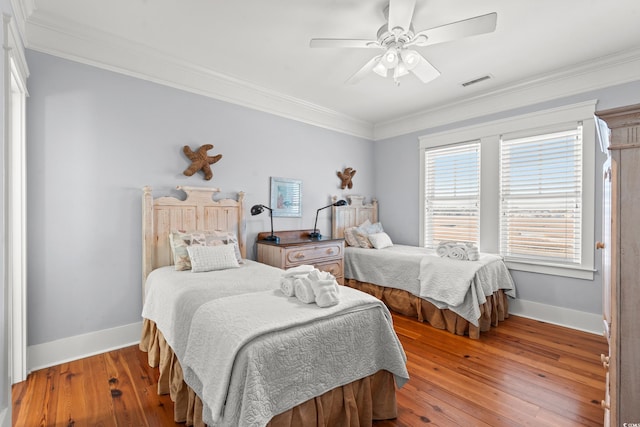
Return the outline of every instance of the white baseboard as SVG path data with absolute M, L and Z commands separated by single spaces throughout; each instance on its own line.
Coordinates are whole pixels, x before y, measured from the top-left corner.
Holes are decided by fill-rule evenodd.
M 132 345 L 139 343 L 142 327 L 142 321 L 122 326 L 66 338 L 41 344 L 33 345 L 27 347 L 28 372 L 48 367 Z
M 562 326 L 595 334 L 602 335 L 604 326 L 602 314 L 597 314 L 585 312 L 519 299 L 509 299 L 509 314 L 516 315 Z

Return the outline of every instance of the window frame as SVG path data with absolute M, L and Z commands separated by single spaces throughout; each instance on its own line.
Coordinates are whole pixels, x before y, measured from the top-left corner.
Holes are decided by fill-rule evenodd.
M 480 248 L 481 252 L 499 253 L 500 245 L 500 205 L 499 184 L 500 136 L 506 134 L 531 133 L 540 132 L 582 122 L 583 130 L 582 153 L 582 194 L 581 261 L 579 265 L 568 265 L 549 262 L 504 259 L 509 269 L 582 279 L 593 280 L 595 269 L 594 243 L 595 239 L 595 183 L 596 129 L 594 115 L 597 99 L 583 102 L 460 128 L 419 137 L 420 165 L 420 245 L 424 247 L 425 225 L 425 153 L 426 149 L 479 140 L 481 144 L 480 199 Z

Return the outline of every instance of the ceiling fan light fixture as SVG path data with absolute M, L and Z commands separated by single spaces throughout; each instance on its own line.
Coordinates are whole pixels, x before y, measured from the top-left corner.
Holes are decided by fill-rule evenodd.
M 388 70 L 386 66 L 380 62 L 378 62 L 373 68 L 372 70 L 377 74 L 381 76 L 386 78 L 388 73 Z
M 410 50 L 404 49 L 401 53 L 402 60 L 408 70 L 410 70 L 416 67 L 420 60 L 420 55 L 414 50 Z
M 407 75 L 409 71 L 408 67 L 403 63 L 405 62 L 400 62 L 396 68 L 394 70 L 394 76 L 393 74 L 394 79 Z
M 387 50 L 384 54 L 381 60 L 381 62 L 387 69 L 391 69 L 396 67 L 398 63 L 399 58 L 398 57 L 398 53 L 396 49 L 392 47 Z

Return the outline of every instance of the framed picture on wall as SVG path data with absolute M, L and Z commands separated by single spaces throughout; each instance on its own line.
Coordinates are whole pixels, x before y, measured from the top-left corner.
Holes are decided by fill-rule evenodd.
M 272 215 L 275 217 L 302 217 L 302 180 L 275 177 L 271 177 L 271 201 Z

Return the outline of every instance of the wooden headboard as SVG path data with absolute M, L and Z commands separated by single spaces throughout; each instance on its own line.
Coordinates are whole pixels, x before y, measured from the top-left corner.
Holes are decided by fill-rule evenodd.
M 207 188 L 179 186 L 176 188 L 186 193 L 186 199 L 182 200 L 169 196 L 153 199 L 151 186 L 144 186 L 143 191 L 142 222 L 143 251 L 143 285 L 149 273 L 156 268 L 173 264 L 169 238 L 170 232 L 176 230 L 197 231 L 211 231 L 218 230 L 234 232 L 237 236 L 242 257 L 246 259 L 246 243 L 243 201 L 245 192 L 238 192 L 237 200 L 229 199 L 213 200 L 214 194 L 219 192 L 220 188 Z
M 345 229 L 351 227 L 358 226 L 368 219 L 373 223 L 378 222 L 378 203 L 376 199 L 372 198 L 371 203 L 365 205 L 363 196 L 350 195 L 352 196 L 345 196 L 349 203 L 344 206 L 332 206 L 332 238 L 343 238 Z M 332 204 L 338 200 L 338 196 L 332 196 Z

